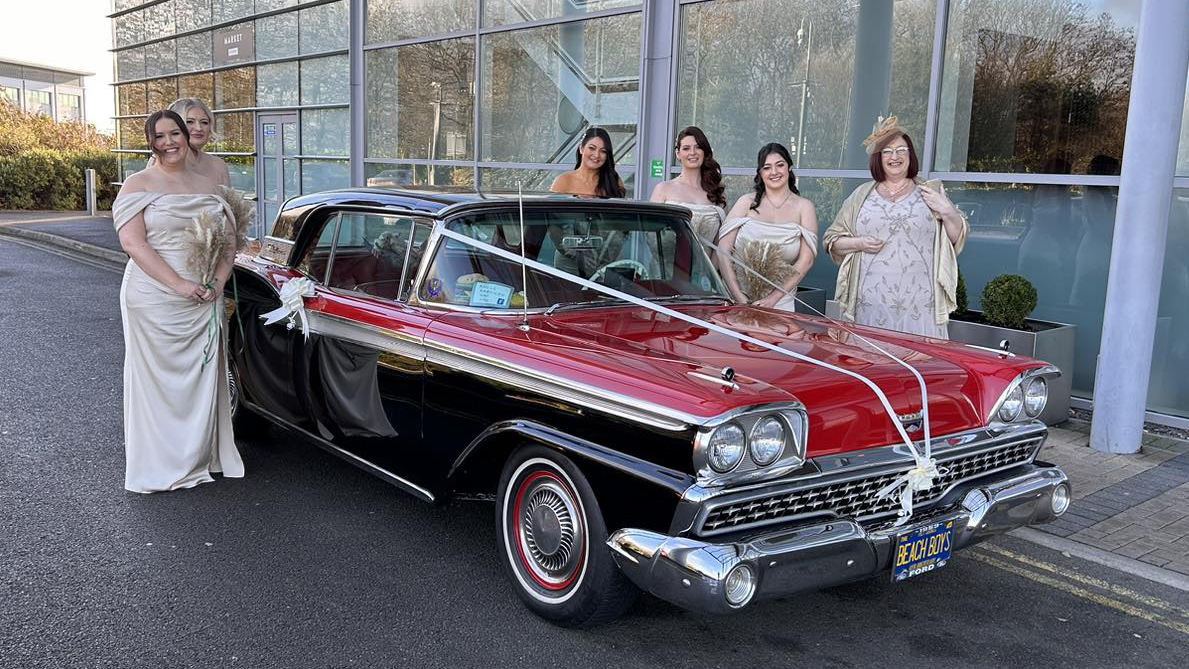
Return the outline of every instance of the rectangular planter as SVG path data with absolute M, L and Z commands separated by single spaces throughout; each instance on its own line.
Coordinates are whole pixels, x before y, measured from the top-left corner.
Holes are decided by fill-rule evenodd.
M 796 295 L 797 299 L 812 307 L 815 311 L 805 308 L 804 305 L 798 304 L 797 309 L 797 313 L 807 313 L 811 315 L 817 315 L 825 312 L 826 305 L 826 301 L 825 297 L 826 293 L 824 289 L 802 286 L 798 286 Z
M 1006 348 L 1008 352 L 1045 361 L 1061 369 L 1061 376 L 1049 385 L 1049 400 L 1039 419 L 1051 426 L 1064 421 L 1068 418 L 1070 390 L 1073 376 L 1076 329 L 1074 325 L 1028 319 L 1027 324 L 1037 331 L 1023 331 L 958 320 L 951 318 L 948 328 L 950 340 L 998 350 Z

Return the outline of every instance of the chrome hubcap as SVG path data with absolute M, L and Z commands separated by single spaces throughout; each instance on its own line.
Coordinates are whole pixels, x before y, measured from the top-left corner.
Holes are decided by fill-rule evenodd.
M 517 528 L 525 565 L 531 572 L 538 584 L 548 589 L 563 589 L 569 585 L 582 560 L 583 536 L 577 507 L 569 491 L 549 475 L 534 478 L 527 482 L 520 498 L 521 502 Z

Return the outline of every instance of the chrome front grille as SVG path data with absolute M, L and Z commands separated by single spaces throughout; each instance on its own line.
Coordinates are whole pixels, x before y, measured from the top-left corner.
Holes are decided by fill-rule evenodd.
M 898 494 L 878 499 L 875 494 L 904 473 L 911 461 L 898 468 L 870 475 L 808 483 L 794 489 L 788 489 L 766 495 L 709 506 L 697 533 L 703 536 L 750 528 L 805 516 L 835 515 L 863 522 L 896 512 L 899 506 Z M 995 446 L 988 449 L 950 457 L 938 457 L 938 464 L 941 474 L 930 489 L 914 493 L 914 508 L 924 508 L 941 498 L 955 483 L 1031 461 L 1044 438 L 1039 435 L 1032 438 Z

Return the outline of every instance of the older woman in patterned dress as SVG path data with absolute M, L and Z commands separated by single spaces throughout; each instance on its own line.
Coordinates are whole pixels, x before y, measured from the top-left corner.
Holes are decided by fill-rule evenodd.
M 843 318 L 861 324 L 939 338 L 948 338 L 948 315 L 956 307 L 957 257 L 963 247 L 968 231 L 966 220 L 945 195 L 940 180 L 924 182 L 916 178 L 919 164 L 912 141 L 893 116 L 880 122 L 864 143 L 870 156 L 869 165 L 873 180 L 857 187 L 845 201 L 833 223 L 823 237 L 823 246 L 839 266 L 835 295 Z

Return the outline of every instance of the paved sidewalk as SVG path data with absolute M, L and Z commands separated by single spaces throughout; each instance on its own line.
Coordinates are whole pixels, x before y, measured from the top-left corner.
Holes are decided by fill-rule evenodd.
M 1089 423 L 1073 419 L 1053 428 L 1039 458 L 1060 465 L 1070 477 L 1075 496 L 1069 513 L 1052 523 L 1038 526 L 1034 529 L 1053 538 L 1071 553 L 1079 546 L 1089 547 L 1088 560 L 1109 553 L 1112 565 L 1189 590 L 1189 442 L 1156 435 L 1144 435 L 1140 454 L 1117 455 L 1098 452 L 1089 447 Z M 113 262 L 125 262 L 110 216 L 89 217 L 76 212 L 0 212 L 0 236 L 9 235 L 46 243 Z

